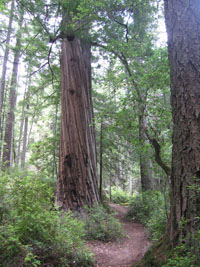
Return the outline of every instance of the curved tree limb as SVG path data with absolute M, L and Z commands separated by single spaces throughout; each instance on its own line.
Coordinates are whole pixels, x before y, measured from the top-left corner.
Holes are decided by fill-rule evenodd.
M 142 102 L 142 97 L 140 92 L 136 81 L 134 80 L 133 75 L 132 73 L 128 62 L 127 59 L 123 53 L 118 53 L 113 49 L 111 49 L 107 46 L 103 44 L 101 44 L 97 42 L 91 42 L 91 45 L 94 46 L 102 48 L 108 52 L 109 52 L 115 55 L 121 62 L 124 66 L 126 71 L 127 71 L 128 75 L 131 80 L 131 82 L 133 86 L 137 93 L 139 101 Z
M 148 132 L 146 128 L 145 130 L 145 133 L 149 141 L 152 145 L 154 147 L 155 155 L 155 160 L 159 166 L 163 169 L 167 176 L 170 176 L 171 172 L 171 168 L 164 163 L 162 157 L 161 159 L 160 151 L 161 153 L 161 149 L 160 145 L 156 139 L 151 137 Z

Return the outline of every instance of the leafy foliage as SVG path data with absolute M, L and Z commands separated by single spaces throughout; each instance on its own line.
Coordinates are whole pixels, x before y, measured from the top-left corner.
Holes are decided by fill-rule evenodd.
M 131 201 L 131 197 L 130 194 L 120 188 L 114 187 L 112 187 L 112 202 L 119 204 L 127 204 Z
M 52 173 L 53 165 L 53 154 L 55 147 L 54 148 L 54 143 L 57 142 L 56 145 L 58 142 L 58 138 L 52 137 L 47 137 L 42 140 L 42 139 L 39 141 L 31 145 L 31 146 L 32 153 L 30 158 L 29 163 L 37 169 L 37 171 L 44 173 L 48 176 L 49 174 L 49 177 Z M 58 157 L 55 159 L 58 160 Z
M 115 218 L 114 218 L 113 214 L 108 213 L 104 207 L 99 205 L 94 205 L 91 209 L 86 209 L 88 213 L 88 214 L 85 220 L 85 225 L 86 235 L 87 239 L 92 240 L 100 240 L 108 242 L 109 241 L 116 240 L 122 237 L 123 233 L 120 222 Z
M 197 267 L 199 266 L 200 258 L 199 252 L 200 250 L 200 231 L 197 231 L 197 233 L 191 237 L 186 240 L 182 240 L 182 244 L 177 246 L 174 250 L 172 256 L 167 261 L 167 263 L 162 267 Z
M 49 266 L 71 266 L 72 261 L 74 266 L 90 266 L 92 259 L 91 253 L 86 248 L 83 241 L 84 233 L 83 223 L 72 217 L 71 213 L 63 213 L 59 211 L 53 206 L 52 199 L 53 197 L 50 179 L 38 177 L 34 173 L 16 172 L 16 171 L 8 175 L 2 174 L 0 180 L 1 196 L 0 219 L 0 262 L 7 266 L 31 266 L 39 266 L 46 264 Z
M 164 232 L 167 220 L 168 212 L 166 208 L 164 197 L 160 191 L 150 191 L 148 192 L 144 192 L 134 197 L 133 198 L 130 204 L 129 209 L 127 214 L 127 218 L 141 223 L 145 225 L 146 225 L 147 228 L 153 240 L 158 240 Z M 167 205 L 167 208 L 169 208 L 169 205 Z

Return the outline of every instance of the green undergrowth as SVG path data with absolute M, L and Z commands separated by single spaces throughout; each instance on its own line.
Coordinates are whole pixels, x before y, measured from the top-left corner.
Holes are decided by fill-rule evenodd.
M 107 242 L 120 239 L 124 234 L 120 223 L 114 216 L 108 204 L 100 205 L 95 205 L 91 208 L 85 208 L 84 220 L 81 216 L 76 217 L 75 214 L 63 212 L 54 206 L 55 186 L 55 182 L 43 175 L 30 172 L 23 172 L 11 169 L 9 173 L 0 173 L 0 266 L 6 267 L 33 266 L 54 266 L 58 267 L 85 266 L 93 266 L 94 262 L 93 255 L 86 245 L 86 240 L 99 240 Z
M 160 241 L 155 242 L 152 247 L 148 250 L 143 258 L 140 262 L 136 263 L 133 264 L 132 267 L 199 267 L 200 259 L 200 253 L 199 255 L 200 247 L 200 231 L 197 231 L 196 234 L 188 236 L 187 238 L 180 239 L 177 246 L 174 249 L 170 246 L 165 244 L 164 240 L 160 239 Z
M 0 173 L 0 262 L 0 266 L 10 267 L 27 266 L 92 266 L 93 262 L 92 254 L 85 245 L 84 241 L 85 235 L 84 222 L 74 218 L 71 213 L 64 213 L 53 207 L 52 201 L 54 194 L 52 185 L 50 179 L 39 176 L 32 173 L 20 172 L 14 171 L 7 174 Z
M 167 261 L 163 266 L 164 267 L 199 267 L 200 265 L 200 230 L 198 231 L 197 231 L 195 235 L 190 236 L 185 239 L 181 240 L 179 245 L 175 247 L 175 248 L 172 252 L 172 254 Z
M 159 191 L 150 191 L 139 194 L 132 198 L 128 211 L 127 216 L 128 219 L 134 221 L 141 223 L 146 226 L 147 229 L 149 233 L 151 239 L 154 241 L 158 240 L 162 235 L 165 229 L 167 220 L 169 205 L 168 201 L 165 200 L 163 194 Z
M 114 187 L 112 187 L 112 202 L 118 204 L 128 206 L 130 202 L 132 197 L 131 197 L 129 193 L 125 191 L 120 188 Z
M 120 239 L 124 234 L 122 227 L 120 223 L 114 216 L 114 214 L 110 209 L 106 208 L 101 205 L 94 205 L 91 209 L 86 208 L 87 214 L 86 219 L 85 217 L 85 222 L 86 238 L 89 240 L 99 240 L 104 241 L 106 242 Z

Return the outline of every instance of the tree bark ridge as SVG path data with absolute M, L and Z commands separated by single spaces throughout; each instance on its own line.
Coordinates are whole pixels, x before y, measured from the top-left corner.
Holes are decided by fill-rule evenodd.
M 60 151 L 59 172 L 57 192 L 57 200 L 59 205 L 66 209 L 79 209 L 85 205 L 90 206 L 95 202 L 99 201 L 99 197 L 97 183 L 97 168 L 96 145 L 93 120 L 93 109 L 91 91 L 91 71 L 90 50 L 90 46 L 77 38 L 72 39 L 74 40 L 69 41 L 65 38 L 62 44 L 62 56 L 61 60 L 62 78 L 62 108 L 61 131 Z

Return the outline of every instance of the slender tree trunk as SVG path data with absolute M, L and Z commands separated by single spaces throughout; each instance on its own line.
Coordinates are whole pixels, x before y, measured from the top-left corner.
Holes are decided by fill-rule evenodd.
M 102 202 L 102 194 L 103 178 L 103 123 L 101 120 L 100 136 L 100 174 L 99 187 L 99 191 L 100 199 Z
M 26 102 L 27 95 L 27 91 L 29 87 L 30 81 L 29 74 L 29 70 L 27 73 L 26 81 L 26 85 L 23 99 L 23 103 L 21 115 L 20 132 L 19 134 L 18 145 L 16 159 L 16 166 L 20 165 L 19 164 L 20 157 L 21 153 L 21 146 L 23 131 L 24 127 L 25 115 L 25 106 L 27 105 Z
M 171 86 L 171 99 L 173 114 L 173 121 L 174 125 L 173 130 L 172 172 L 171 177 L 171 210 L 167 229 L 166 236 L 170 244 L 176 244 L 181 234 L 184 236 L 200 229 L 200 196 L 199 192 L 200 186 L 200 78 L 200 15 L 200 4 L 199 0 L 182 1 L 172 0 L 165 0 L 165 17 L 168 36 L 168 50 L 170 66 Z M 185 222 L 181 229 L 180 226 L 181 221 Z
M 57 141 L 57 133 L 58 117 L 58 104 L 56 104 L 56 110 L 54 126 L 54 147 L 53 156 L 53 160 L 52 164 L 53 164 L 52 174 L 52 178 L 55 179 L 55 176 L 56 178 L 58 174 L 57 171 L 57 163 L 56 158 L 58 153 L 57 150 L 58 152 L 57 144 L 58 146 Z
M 12 26 L 14 15 L 14 10 L 15 2 L 16 1 L 12 0 L 10 14 L 8 29 L 7 33 L 6 42 L 6 46 L 4 54 L 3 64 L 1 77 L 0 88 L 0 159 L 1 157 L 2 148 L 3 138 L 3 113 L 4 99 L 5 89 L 6 79 L 7 67 L 9 52 L 10 49 L 9 48 L 11 34 L 12 30 Z
M 133 161 L 133 150 L 132 145 L 130 145 L 130 149 L 128 150 L 129 156 L 130 165 L 129 178 L 129 190 L 131 196 L 133 193 L 133 166 L 134 168 Z
M 141 147 L 140 156 L 140 165 L 141 183 L 142 191 L 152 190 L 152 176 L 151 167 L 149 162 L 148 153 L 147 153 L 141 150 L 143 149 Z M 143 114 L 140 114 L 139 117 L 139 138 L 141 145 L 145 145 L 146 139 L 145 131 L 144 129 L 145 127 L 144 122 L 144 118 Z
M 28 147 L 30 143 L 31 137 L 32 132 L 35 121 L 36 113 L 37 113 L 37 109 L 35 106 L 34 112 L 31 119 L 30 127 L 27 138 L 27 147 Z M 29 110 L 29 103 L 27 106 L 27 110 Z M 36 107 L 38 103 L 38 98 L 37 100 Z
M 85 205 L 90 206 L 94 203 L 99 201 L 99 197 L 97 181 L 97 166 L 96 145 L 93 121 L 93 108 L 91 94 L 91 73 L 90 50 L 90 46 L 79 39 L 75 37 L 73 38 L 64 39 L 62 46 L 61 68 L 62 70 L 62 107 L 61 130 L 60 149 L 59 170 L 57 190 L 57 200 L 59 205 L 65 209 L 79 209 Z
M 16 90 L 18 73 L 19 61 L 20 57 L 21 39 L 21 29 L 23 21 L 23 16 L 24 12 L 25 11 L 21 10 L 19 22 L 19 29 L 17 35 L 16 47 L 16 51 L 14 56 L 14 60 L 12 74 L 10 91 L 9 102 L 9 108 L 6 119 L 5 134 L 4 138 L 3 159 L 3 167 L 4 169 L 9 167 L 12 165 L 13 149 L 14 129 L 14 120 L 15 122 L 14 112 L 16 104 Z
M 26 155 L 28 140 L 28 115 L 25 116 L 24 127 L 23 143 L 21 157 L 21 168 L 24 169 L 26 160 Z M 27 105 L 27 110 L 29 109 L 29 105 Z
M 123 190 L 124 190 L 124 181 L 123 183 L 124 177 L 124 173 L 123 158 L 124 160 L 123 155 L 123 151 L 120 150 L 122 150 L 119 144 L 118 146 L 118 151 L 120 156 L 119 156 L 118 171 L 118 177 L 119 185 L 121 185 Z
M 20 157 L 21 153 L 21 144 L 23 131 L 24 125 L 24 102 L 23 104 L 21 117 L 20 124 L 20 130 L 18 142 L 17 149 L 16 162 L 16 166 L 20 165 L 19 164 Z
M 111 179 L 112 175 L 110 172 L 109 185 L 109 197 L 110 203 L 112 200 L 112 177 Z

